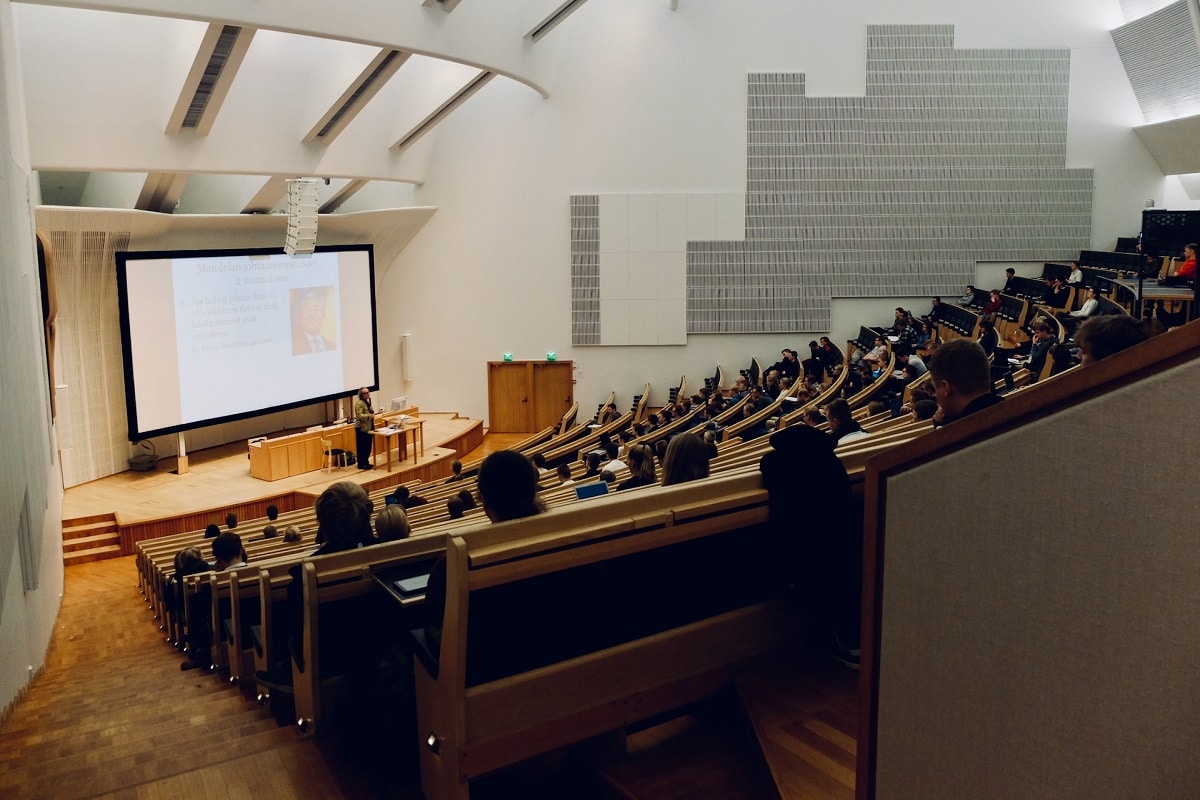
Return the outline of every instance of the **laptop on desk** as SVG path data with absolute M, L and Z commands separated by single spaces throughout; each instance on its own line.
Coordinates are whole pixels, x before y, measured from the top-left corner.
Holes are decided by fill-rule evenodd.
M 574 486 L 577 499 L 581 500 L 601 496 L 608 494 L 608 483 L 602 480 Z

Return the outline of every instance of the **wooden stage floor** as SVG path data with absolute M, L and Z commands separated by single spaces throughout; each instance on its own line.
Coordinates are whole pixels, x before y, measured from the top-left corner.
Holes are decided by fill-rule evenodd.
M 417 479 L 430 480 L 450 475 L 450 462 L 476 448 L 483 439 L 482 421 L 462 418 L 455 413 L 423 413 L 425 452 L 400 463 L 396 450 L 392 455 L 392 472 L 386 471 L 386 460 L 380 456 L 378 468 L 363 472 L 352 466 L 326 473 L 319 470 L 275 481 L 262 481 L 250 475 L 246 443 L 240 442 L 189 453 L 189 471 L 182 475 L 175 474 L 175 457 L 164 457 L 152 472 L 127 471 L 65 490 L 62 519 L 69 520 L 114 513 L 123 525 L 146 520 L 166 518 L 210 509 L 233 508 L 287 494 L 311 494 L 314 499 L 328 486 L 339 481 L 351 480 L 373 490 Z

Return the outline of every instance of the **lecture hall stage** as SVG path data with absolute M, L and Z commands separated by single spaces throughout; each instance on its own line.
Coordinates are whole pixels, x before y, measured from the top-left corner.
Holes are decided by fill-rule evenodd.
M 463 418 L 452 412 L 432 413 L 419 413 L 424 422 L 424 455 L 410 452 L 408 460 L 399 462 L 394 452 L 391 472 L 387 472 L 385 458 L 375 470 L 361 471 L 352 465 L 327 472 L 319 470 L 267 483 L 251 476 L 245 440 L 188 454 L 189 470 L 183 475 L 174 474 L 175 457 L 163 457 L 152 472 L 127 471 L 65 490 L 63 505 L 64 529 L 76 520 L 113 514 L 120 531 L 121 554 L 131 554 L 137 541 L 202 528 L 212 521 L 222 524 L 226 513 L 232 510 L 242 521 L 264 517 L 267 505 L 274 503 L 282 512 L 311 505 L 326 487 L 343 479 L 361 483 L 369 492 L 416 480 L 424 482 L 437 481 L 450 474 L 450 462 L 480 446 L 485 436 L 482 421 Z M 258 525 L 246 528 L 244 533 L 255 537 L 262 532 Z

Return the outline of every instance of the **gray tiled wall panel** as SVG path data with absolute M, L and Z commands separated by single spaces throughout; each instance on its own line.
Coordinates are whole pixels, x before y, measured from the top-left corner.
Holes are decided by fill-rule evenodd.
M 571 275 L 572 297 L 571 313 L 572 327 L 572 344 L 577 345 L 600 344 L 599 232 L 599 197 L 595 195 L 571 196 Z
M 1200 113 L 1200 51 L 1188 7 L 1189 0 L 1178 0 L 1143 17 L 1113 30 L 1111 34 L 1144 116 L 1148 124 Z
M 686 250 L 688 333 L 828 331 L 830 298 L 958 293 L 974 277 L 976 260 L 1035 260 L 1073 257 L 1091 238 L 1092 171 L 1064 168 L 1070 53 L 1064 50 L 954 50 L 952 26 L 868 26 L 866 97 L 806 98 L 803 74 L 761 73 L 748 75 L 745 241 L 689 242 Z M 589 250 L 587 215 L 599 207 L 595 197 L 572 198 L 572 280 L 576 343 L 599 333 L 598 301 L 591 305 Z

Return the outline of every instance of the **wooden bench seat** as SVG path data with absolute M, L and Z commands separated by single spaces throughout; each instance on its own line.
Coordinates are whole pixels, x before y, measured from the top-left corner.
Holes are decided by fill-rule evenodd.
M 469 780 L 512 763 L 661 714 L 722 690 L 735 666 L 795 638 L 804 628 L 793 607 L 772 598 L 772 581 L 764 579 L 762 551 L 769 536 L 766 493 L 755 473 L 597 499 L 581 514 L 579 506 L 446 538 L 446 597 L 439 645 L 428 629 L 415 629 L 418 719 L 423 792 L 431 800 L 469 797 Z

